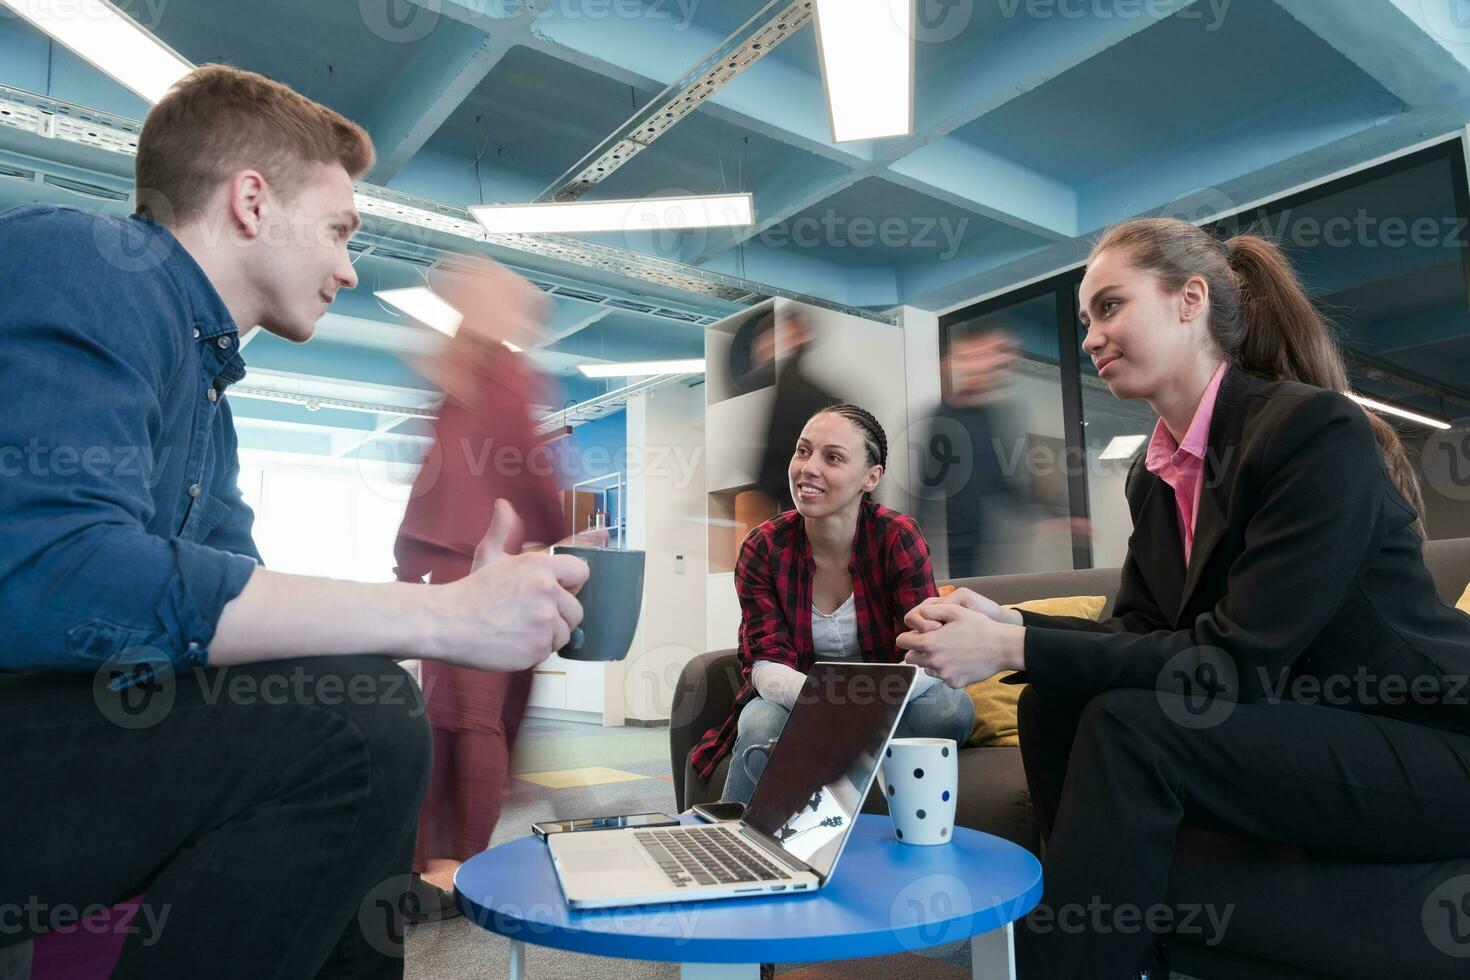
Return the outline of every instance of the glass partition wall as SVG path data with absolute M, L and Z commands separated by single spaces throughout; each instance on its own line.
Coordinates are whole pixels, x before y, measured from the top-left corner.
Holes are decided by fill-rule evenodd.
M 1470 191 L 1461 141 L 1454 139 L 1235 214 L 1206 226 L 1225 236 L 1252 230 L 1280 243 L 1294 262 L 1312 298 L 1336 328 L 1347 356 L 1353 388 L 1359 394 L 1421 416 L 1424 422 L 1386 413 L 1420 466 L 1429 538 L 1470 537 L 1470 234 Z M 991 438 L 995 461 L 1025 503 L 1023 545 L 1002 543 L 1003 558 L 986 566 L 987 573 L 1116 566 L 1122 562 L 1132 525 L 1122 487 L 1133 458 L 1143 452 L 1157 419 L 1146 403 L 1120 401 L 1111 395 L 1082 348 L 1076 296 L 1084 269 L 1078 268 L 940 317 L 943 392 L 950 403 L 968 378 L 965 358 L 983 333 L 1008 337 L 1010 366 L 991 403 L 1003 407 L 1012 427 Z

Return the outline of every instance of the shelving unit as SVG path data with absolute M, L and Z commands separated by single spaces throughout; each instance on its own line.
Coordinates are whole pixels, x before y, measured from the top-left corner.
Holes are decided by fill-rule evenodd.
M 627 523 L 626 512 L 626 478 L 622 472 L 615 472 L 577 482 L 570 489 L 572 502 L 569 535 L 593 529 L 594 525 L 588 522 L 595 512 L 600 510 L 604 516 L 605 526 L 609 532 L 609 546 L 616 548 L 624 547 Z

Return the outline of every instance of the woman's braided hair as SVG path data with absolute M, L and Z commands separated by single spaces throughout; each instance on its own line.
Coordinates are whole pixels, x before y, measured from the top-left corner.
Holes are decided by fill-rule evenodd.
M 815 414 L 836 414 L 852 422 L 863 433 L 868 466 L 878 465 L 886 468 L 888 448 L 886 435 L 882 426 L 872 414 L 858 406 L 848 403 L 839 403 L 822 409 Z

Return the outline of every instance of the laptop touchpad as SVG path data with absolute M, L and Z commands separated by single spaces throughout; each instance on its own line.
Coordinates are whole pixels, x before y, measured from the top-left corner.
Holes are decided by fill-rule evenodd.
M 597 872 L 642 870 L 648 867 L 637 851 L 626 848 L 592 848 L 563 855 L 563 864 L 567 872 Z

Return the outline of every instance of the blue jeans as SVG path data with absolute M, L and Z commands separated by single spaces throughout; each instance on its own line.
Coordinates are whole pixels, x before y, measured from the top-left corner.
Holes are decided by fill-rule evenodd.
M 749 772 L 742 762 L 746 748 L 776 739 L 780 735 L 790 711 L 780 705 L 757 696 L 744 706 L 738 720 L 738 730 L 722 795 L 722 800 L 748 803 L 768 758 L 765 753 L 751 754 Z M 952 738 L 961 747 L 969 737 L 973 724 L 973 703 L 965 691 L 938 682 L 907 705 L 895 731 L 895 737 Z

